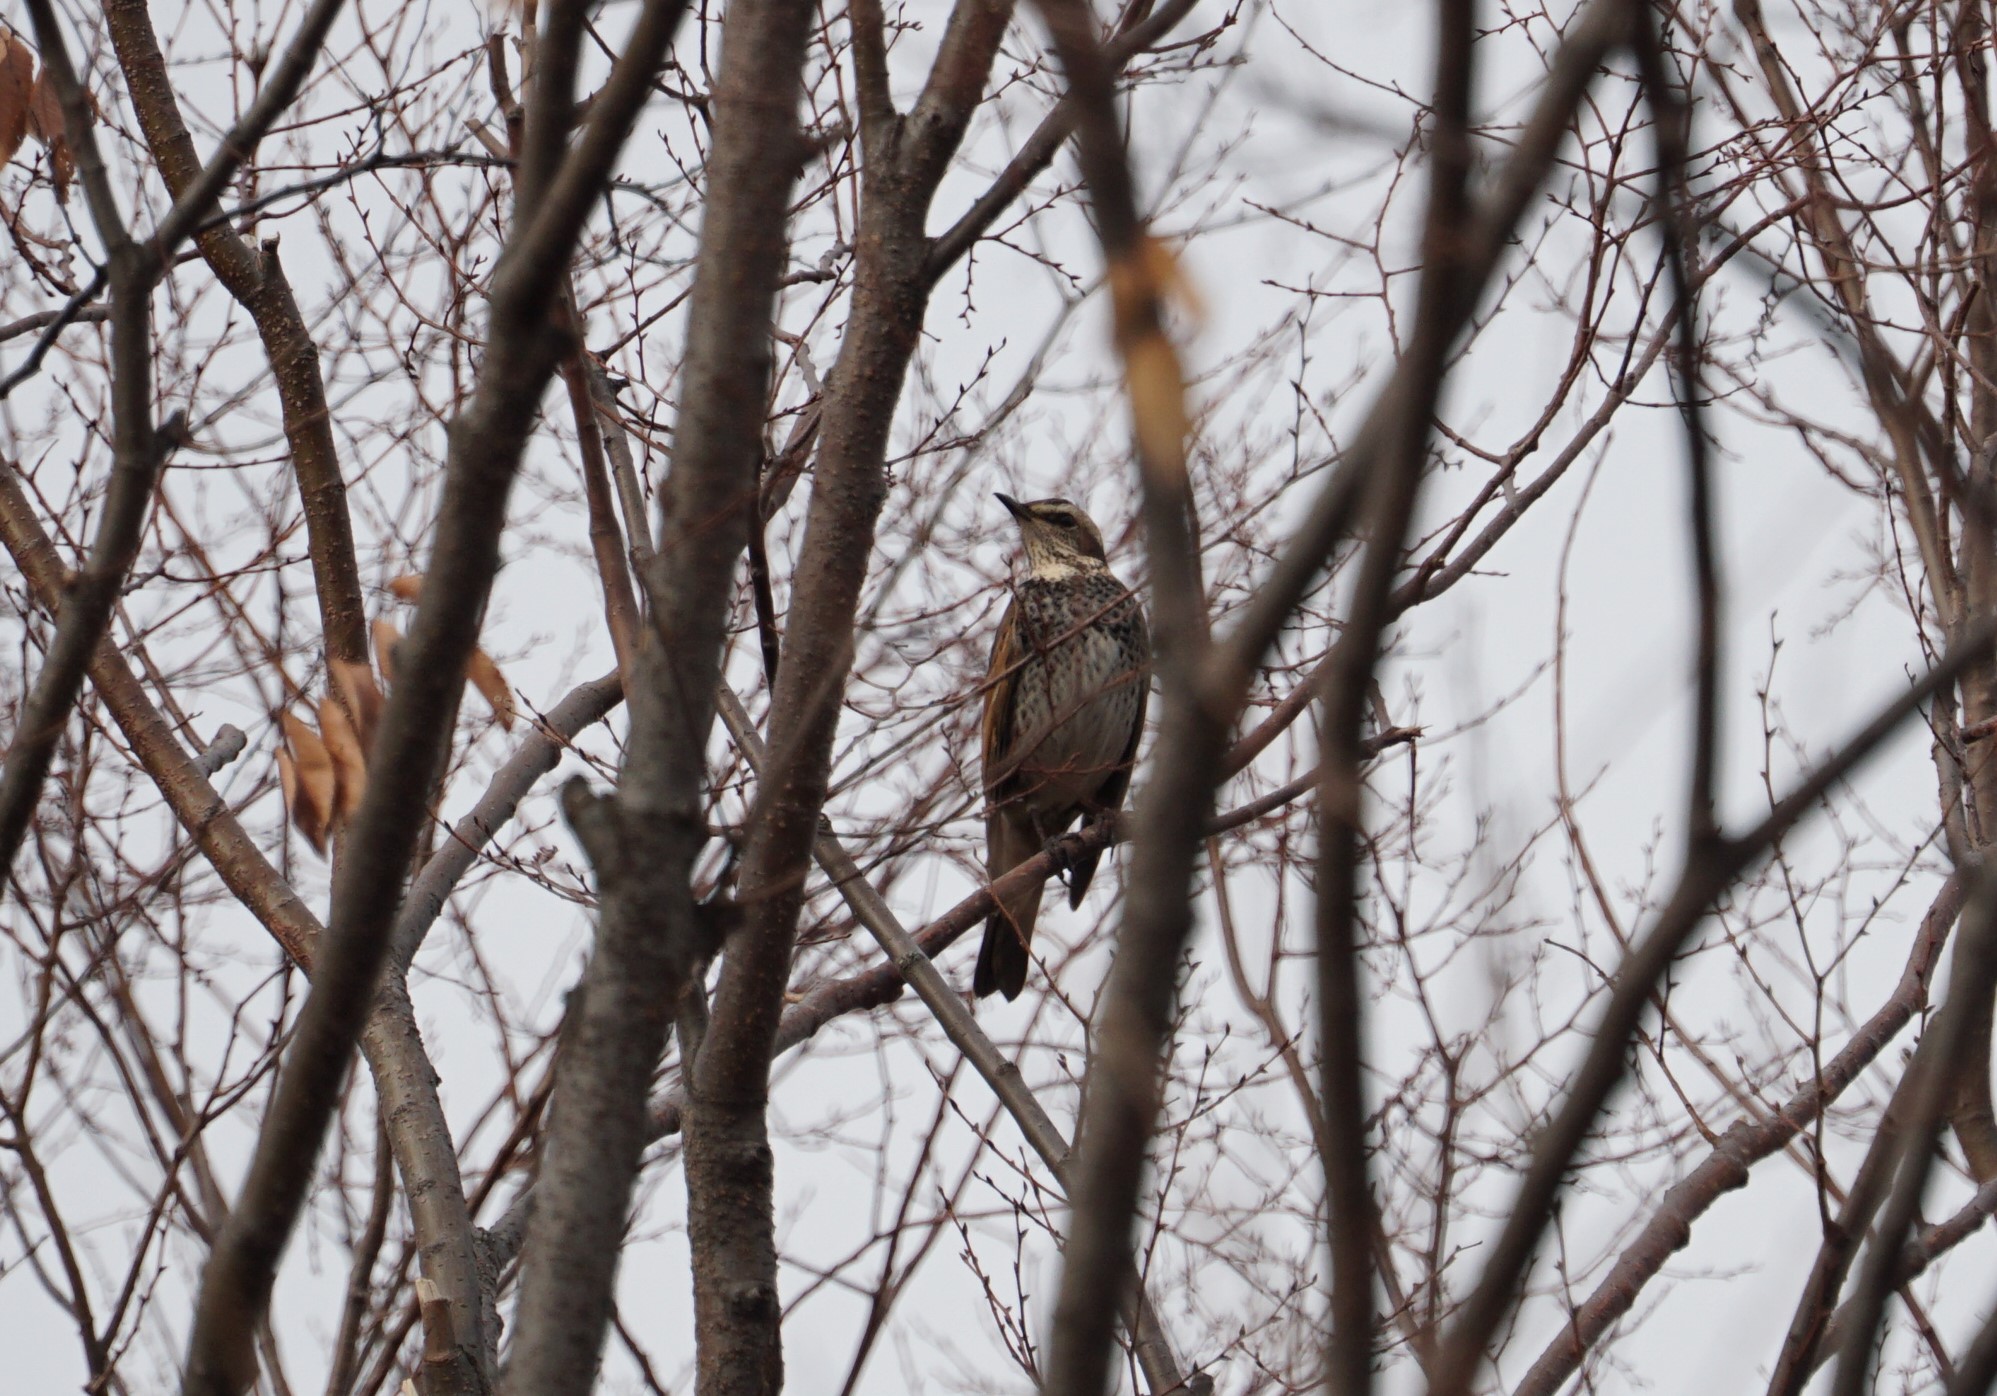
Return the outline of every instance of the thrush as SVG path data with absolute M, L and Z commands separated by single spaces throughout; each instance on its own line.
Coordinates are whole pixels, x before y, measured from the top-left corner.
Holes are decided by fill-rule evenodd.
M 1148 697 L 1150 644 L 1143 610 L 1134 595 L 1109 571 L 1101 533 L 1087 514 L 1066 499 L 1052 498 L 1025 503 L 997 495 L 1020 526 L 1026 567 L 999 627 L 991 655 L 982 724 L 988 875 L 996 880 L 1081 820 L 1093 823 L 1115 815 L 1127 791 Z M 1045 886 L 1038 882 L 1003 899 L 987 920 L 973 983 L 975 995 L 1016 998 L 1025 986 L 1030 942 Z M 1101 854 L 1091 851 L 1072 864 L 1068 882 L 1070 907 L 1079 907 Z

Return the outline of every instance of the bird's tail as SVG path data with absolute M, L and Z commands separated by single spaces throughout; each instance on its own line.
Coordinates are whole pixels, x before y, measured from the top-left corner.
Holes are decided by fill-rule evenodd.
M 981 998 L 1000 991 L 1008 1001 L 1018 998 L 1024 987 L 1030 960 L 1028 951 L 1045 883 L 1038 882 L 1004 899 L 987 919 L 973 981 L 974 994 Z M 991 816 L 987 820 L 988 875 L 995 879 L 1037 852 L 1029 833 L 1000 816 Z

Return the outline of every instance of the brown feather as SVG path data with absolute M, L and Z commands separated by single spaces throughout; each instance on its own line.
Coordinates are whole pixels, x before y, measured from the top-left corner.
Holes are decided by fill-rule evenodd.
M 1001 799 L 1010 792 L 1006 759 L 1009 754 L 1005 740 L 1012 727 L 1019 662 L 1022 658 L 1018 629 L 1018 604 L 1008 605 L 995 636 L 988 670 L 982 720 L 982 767 L 987 801 Z
M 1016 785 L 1008 760 L 1007 736 L 1011 732 L 1020 652 L 1017 603 L 1008 607 L 994 639 L 982 718 L 982 756 L 986 787 L 987 875 L 994 880 L 1038 852 L 1018 805 L 1007 806 Z M 981 997 L 998 990 L 1011 1000 L 1022 991 L 1029 961 L 1027 951 L 1043 890 L 1039 883 L 1007 900 L 988 917 L 974 977 L 974 993 Z
M 987 919 L 973 981 L 974 994 L 980 997 L 999 991 L 1010 1001 L 1022 993 L 1030 963 L 1028 948 L 1044 889 L 1044 882 L 1035 881 L 1005 899 Z M 1039 852 L 1031 828 L 999 811 L 987 815 L 987 870 L 993 881 Z

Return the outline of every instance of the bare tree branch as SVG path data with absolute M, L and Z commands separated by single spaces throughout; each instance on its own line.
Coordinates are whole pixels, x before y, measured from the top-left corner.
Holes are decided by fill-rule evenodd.
M 616 801 L 595 800 L 574 786 L 564 803 L 597 871 L 600 905 L 598 950 L 584 983 L 576 1043 L 559 1083 L 546 1163 L 529 1231 L 509 1390 L 535 1393 L 589 1389 L 610 1312 L 617 1248 L 646 1130 L 645 1092 L 683 992 L 715 948 L 717 910 L 693 905 L 692 867 L 706 836 L 702 810 L 705 740 L 712 718 L 730 584 L 755 496 L 755 467 L 769 366 L 768 324 L 785 246 L 783 218 L 799 143 L 796 107 L 810 10 L 794 0 L 752 0 L 730 9 L 725 25 L 707 208 L 691 306 L 675 464 L 661 505 L 663 543 L 643 578 L 651 601 L 652 634 L 638 649 L 629 751 Z M 775 1309 L 774 1294 L 747 1293 L 715 1275 L 729 1261 L 700 1240 L 695 1275 L 697 1342 L 703 1392 L 721 1371 L 756 1380 L 720 1348 L 735 1314 Z
M 1644 1288 L 1691 1238 L 1692 1224 L 1726 1193 L 1747 1185 L 1753 1165 L 1779 1151 L 1849 1087 L 1927 1002 L 1928 986 L 1943 945 L 1962 908 L 1965 893 L 1961 876 L 1948 879 L 1924 918 L 1904 970 L 1891 995 L 1851 1036 L 1821 1074 L 1790 1096 L 1775 1113 L 1762 1120 L 1743 1119 L 1729 1128 L 1701 1163 L 1671 1187 L 1635 1239 L 1626 1246 L 1611 1269 L 1514 1388 L 1513 1396 L 1554 1396 L 1575 1373 L 1583 1357 L 1614 1322 L 1629 1311 Z
M 1030 1144 L 1059 1179 L 1065 1179 L 1070 1159 L 1070 1145 L 1022 1078 L 1016 1065 L 1004 1056 L 979 1027 L 961 995 L 949 985 L 915 936 L 911 936 L 835 836 L 823 831 L 814 844 L 814 858 L 861 922 L 879 943 L 899 979 L 915 989 L 949 1037 L 1013 1117 Z M 1183 1391 L 1210 1390 L 1212 1381 L 1204 1376 L 1185 1378 L 1153 1306 L 1140 1290 L 1134 1297 L 1131 1326 L 1136 1353 L 1154 1396 Z M 767 764 L 767 753 L 749 715 L 733 692 L 724 685 L 718 692 L 721 716 L 753 767 Z
M 772 760 L 765 768 L 739 879 L 746 924 L 722 963 L 708 1029 L 688 1070 L 688 1195 L 696 1246 L 713 1257 L 695 1268 L 702 1396 L 774 1392 L 783 1381 L 766 1107 L 769 1066 L 790 972 L 804 881 L 828 786 L 841 692 L 852 663 L 855 618 L 887 485 L 888 437 L 927 306 L 925 217 L 945 167 L 975 109 L 1011 12 L 1010 0 L 959 0 L 943 37 L 935 69 L 949 75 L 912 135 L 910 119 L 894 113 L 885 88 L 885 51 L 871 53 L 867 8 L 854 15 L 862 66 L 862 179 L 852 309 L 821 409 L 816 467 L 770 718 Z
M 87 97 L 72 64 L 50 0 L 28 0 L 48 78 L 54 84 L 93 220 L 108 253 L 112 355 L 113 465 L 103 513 L 84 565 L 66 581 L 55 633 L 0 766 L 0 879 L 13 865 L 92 654 L 108 628 L 121 587 L 135 560 L 160 469 L 183 429 L 179 416 L 155 431 L 151 358 L 151 268 L 133 241 L 116 203 L 92 126 Z
M 1880 1181 L 1891 1184 L 1853 1294 L 1833 1389 L 1837 1396 L 1859 1396 L 1870 1384 L 1878 1322 L 1895 1286 L 1905 1238 L 1912 1240 L 1926 1183 L 1954 1089 L 1958 1067 L 1997 986 L 1997 881 L 1985 873 L 1972 888 L 1952 957 L 1949 996 L 1922 1039 L 1889 1107 L 1875 1146 L 1887 1161 Z M 1862 1189 L 1855 1184 L 1850 1197 L 1857 1205 Z M 1866 1229 L 1862 1223 L 1850 1229 L 1854 1239 Z
M 1630 950 L 1617 974 L 1613 992 L 1592 1035 L 1592 1045 L 1534 1149 L 1531 1163 L 1475 1288 L 1445 1338 L 1431 1381 L 1432 1396 L 1465 1396 L 1483 1362 L 1490 1336 L 1511 1306 L 1569 1164 L 1596 1115 L 1624 1075 L 1624 1054 L 1656 983 L 1703 920 L 1713 899 L 1811 810 L 1828 789 L 1864 761 L 1929 699 L 1947 688 L 1972 664 L 1986 661 L 1989 647 L 1997 637 L 1997 617 L 1980 624 L 1920 679 L 1805 777 L 1749 832 L 1689 847 L 1678 880 L 1644 937 Z
M 559 358 L 546 328 L 559 284 L 550 266 L 568 255 L 617 147 L 628 133 L 672 36 L 681 7 L 676 0 L 647 4 L 582 137 L 528 223 L 517 226 L 493 275 L 490 345 L 473 399 L 451 426 L 445 490 L 420 605 L 397 659 L 397 673 L 370 765 L 370 779 L 336 870 L 332 913 L 313 982 L 239 1202 L 208 1263 L 189 1347 L 188 1392 L 232 1396 L 252 1379 L 247 1329 L 266 1306 L 279 1254 L 296 1218 L 347 1062 L 388 953 L 402 886 L 445 751 L 448 729 L 496 565 L 508 494 L 544 390 Z
M 148 698 L 142 686 L 108 639 L 100 639 L 89 662 L 90 679 L 180 822 L 236 897 L 253 913 L 292 960 L 309 973 L 323 928 L 282 875 L 272 866 Z M 64 570 L 11 466 L 0 461 L 0 539 L 45 607 L 54 610 L 63 594 Z
M 190 234 L 222 286 L 253 316 L 271 364 L 306 519 L 326 652 L 331 659 L 364 664 L 367 658 L 366 621 L 347 499 L 317 349 L 280 262 L 275 239 L 255 250 L 229 227 L 205 221 L 221 188 L 280 110 L 257 104 L 207 165 L 197 155 L 144 0 L 109 0 L 103 10 L 127 90 L 154 161 L 176 203 L 175 239 Z M 279 91 L 294 96 L 340 6 L 337 0 L 316 0 L 284 61 Z

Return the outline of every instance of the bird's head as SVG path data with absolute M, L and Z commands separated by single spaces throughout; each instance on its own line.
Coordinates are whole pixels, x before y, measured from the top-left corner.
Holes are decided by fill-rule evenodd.
M 1002 493 L 995 495 L 1019 524 L 1030 572 L 1036 577 L 1055 577 L 1102 569 L 1106 566 L 1105 548 L 1100 530 L 1083 510 L 1064 498 L 1051 498 L 1022 503 Z

